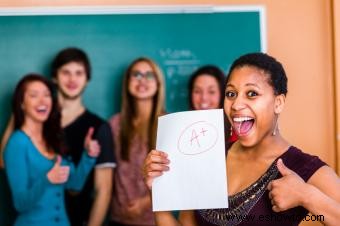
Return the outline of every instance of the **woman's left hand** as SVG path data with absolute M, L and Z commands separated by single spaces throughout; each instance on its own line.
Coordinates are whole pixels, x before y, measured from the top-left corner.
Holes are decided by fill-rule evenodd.
M 93 158 L 98 157 L 98 156 L 100 153 L 100 146 L 97 140 L 92 139 L 92 137 L 94 132 L 94 128 L 92 127 L 90 127 L 85 138 L 85 141 L 84 145 L 88 155 Z
M 305 183 L 303 179 L 293 171 L 286 167 L 281 158 L 277 162 L 277 167 L 282 176 L 282 178 L 271 181 L 268 186 L 269 194 L 270 199 L 272 204 L 272 208 L 274 212 L 278 212 L 282 211 L 302 205 L 306 195 L 305 191 L 309 185 Z

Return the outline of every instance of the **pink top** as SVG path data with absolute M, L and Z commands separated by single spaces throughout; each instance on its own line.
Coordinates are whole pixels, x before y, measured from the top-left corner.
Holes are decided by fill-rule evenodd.
M 114 142 L 114 148 L 117 166 L 115 169 L 113 189 L 112 204 L 111 219 L 114 221 L 130 225 L 155 225 L 151 204 L 151 201 L 149 207 L 144 210 L 141 217 L 131 219 L 124 216 L 124 209 L 126 209 L 130 203 L 138 199 L 147 196 L 151 196 L 146 186 L 143 181 L 142 170 L 143 162 L 147 155 L 149 150 L 146 142 L 145 142 L 137 136 L 133 138 L 130 147 L 130 158 L 128 162 L 121 159 L 121 151 L 119 135 L 120 129 L 120 114 L 116 114 L 109 121 L 112 129 Z

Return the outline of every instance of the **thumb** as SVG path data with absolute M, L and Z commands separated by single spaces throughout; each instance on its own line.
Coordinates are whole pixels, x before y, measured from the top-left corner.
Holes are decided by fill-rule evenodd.
M 277 167 L 282 176 L 286 176 L 295 173 L 287 167 L 286 167 L 281 158 L 279 159 L 278 159 L 277 163 Z
M 89 141 L 87 140 L 92 140 L 92 137 L 94 132 L 94 128 L 92 127 L 90 127 L 87 132 L 85 139 L 85 142 Z
M 60 166 L 62 161 L 62 157 L 59 155 L 57 155 L 57 156 L 54 167 L 59 166 Z

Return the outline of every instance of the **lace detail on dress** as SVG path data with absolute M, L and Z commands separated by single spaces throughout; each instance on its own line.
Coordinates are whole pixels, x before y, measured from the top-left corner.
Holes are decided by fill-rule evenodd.
M 223 226 L 233 226 L 237 225 L 242 222 L 242 218 L 246 217 L 249 212 L 262 196 L 266 190 L 268 183 L 277 177 L 278 174 L 278 170 L 276 166 L 276 161 L 274 161 L 267 171 L 255 182 L 250 186 L 244 190 L 236 194 L 229 197 L 229 208 L 225 209 L 210 209 L 198 210 L 198 213 L 208 222 L 216 225 Z

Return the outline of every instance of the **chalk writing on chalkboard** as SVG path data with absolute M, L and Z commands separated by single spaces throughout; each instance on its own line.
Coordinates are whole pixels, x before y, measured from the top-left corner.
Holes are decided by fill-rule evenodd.
M 187 98 L 187 93 L 188 93 L 186 84 L 189 77 L 192 72 L 197 69 L 201 62 L 195 53 L 195 52 L 189 49 L 182 49 L 164 48 L 159 50 L 159 54 L 163 62 L 164 72 L 170 87 L 174 87 L 175 92 L 170 92 L 169 95 L 170 102 L 179 98 Z M 180 79 L 180 77 L 184 77 L 184 79 Z

